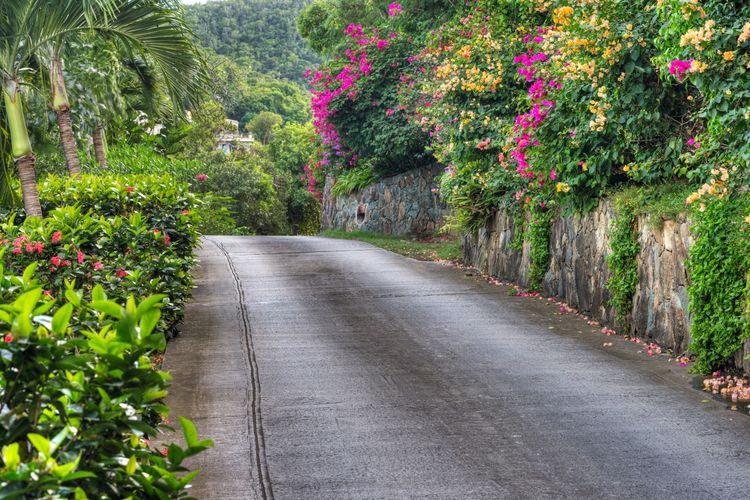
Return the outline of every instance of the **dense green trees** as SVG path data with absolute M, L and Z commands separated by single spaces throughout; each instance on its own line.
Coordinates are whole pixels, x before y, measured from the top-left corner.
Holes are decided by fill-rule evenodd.
M 305 81 L 303 75 L 306 69 L 315 65 L 320 60 L 306 45 L 298 33 L 295 24 L 296 15 L 304 6 L 306 0 L 226 0 L 190 7 L 187 12 L 188 17 L 203 45 L 221 55 L 225 55 L 235 60 L 243 58 L 255 62 L 251 65 L 255 71 L 278 78 L 291 80 L 301 84 Z

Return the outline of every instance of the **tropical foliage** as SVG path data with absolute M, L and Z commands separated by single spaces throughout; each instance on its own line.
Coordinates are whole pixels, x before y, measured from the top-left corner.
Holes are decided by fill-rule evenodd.
M 3 464 L 0 470 L 0 491 L 8 497 L 126 497 L 131 495 L 164 498 L 180 498 L 197 472 L 187 472 L 181 460 L 212 445 L 210 441 L 199 441 L 193 424 L 181 418 L 188 447 L 157 443 L 169 410 L 163 403 L 170 377 L 159 370 L 153 356 L 164 349 L 167 337 L 173 335 L 193 285 L 190 270 L 198 235 L 196 228 L 203 204 L 185 186 L 167 177 L 109 178 L 86 176 L 74 179 L 49 178 L 40 188 L 47 219 L 11 214 L 0 230 L 0 325 L 6 332 L 1 345 L 0 396 L 2 403 L 0 442 Z
M 312 1 L 299 18 L 300 29 L 315 49 L 333 57 L 311 73 L 314 121 L 322 146 L 307 168 L 312 190 L 328 171 L 346 180 L 366 177 L 363 168 L 374 174 L 436 160 L 446 165 L 441 188 L 462 228 L 478 230 L 499 207 L 518 211 L 525 227 L 524 235 L 531 247 L 534 281 L 539 282 L 546 267 L 549 213 L 590 209 L 617 186 L 683 186 L 694 189 L 681 209 L 694 211 L 698 241 L 691 255 L 691 307 L 694 319 L 693 351 L 702 370 L 723 366 L 748 334 L 739 327 L 746 319 L 742 300 L 750 268 L 745 247 L 748 209 L 740 201 L 747 189 L 749 166 L 750 7 L 744 2 L 663 0 L 478 0 L 451 4 L 436 16 L 418 2 L 367 2 L 366 8 L 353 1 Z M 612 265 L 622 272 L 610 285 L 621 320 L 632 299 L 636 249 L 631 228 L 634 207 L 622 206 L 616 227 Z M 726 256 L 709 255 L 709 248 L 726 250 Z M 731 233 L 733 244 L 722 239 Z

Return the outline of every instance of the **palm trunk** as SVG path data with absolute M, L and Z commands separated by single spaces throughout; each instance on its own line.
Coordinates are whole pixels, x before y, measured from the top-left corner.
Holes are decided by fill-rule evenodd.
M 42 216 L 42 212 L 35 174 L 35 157 L 32 152 L 15 160 L 22 189 L 24 208 L 28 216 Z
M 62 69 L 62 62 L 60 58 L 53 58 L 50 65 L 50 77 L 52 97 L 52 108 L 57 115 L 59 129 L 67 166 L 69 172 L 71 176 L 75 176 L 79 175 L 81 171 L 80 162 L 78 156 L 77 147 L 70 118 L 70 107 L 63 74 Z
M 104 129 L 102 125 L 98 124 L 94 132 L 93 136 L 94 150 L 96 159 L 102 168 L 107 168 L 108 166 L 106 158 L 106 152 L 104 140 Z
M 21 182 L 24 206 L 27 215 L 34 216 L 43 216 L 37 187 L 34 167 L 35 161 L 24 117 L 18 80 L 12 79 L 6 79 L 3 83 L 3 94 L 6 111 L 13 158 L 16 164 Z

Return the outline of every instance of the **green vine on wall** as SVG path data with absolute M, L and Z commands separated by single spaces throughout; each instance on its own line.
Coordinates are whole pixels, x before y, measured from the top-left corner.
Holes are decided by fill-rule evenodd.
M 544 280 L 544 278 L 549 266 L 550 256 L 550 234 L 552 217 L 554 212 L 551 210 L 540 208 L 536 208 L 531 211 L 528 226 L 525 232 L 525 238 L 529 242 L 530 250 L 529 283 L 529 289 L 533 291 L 541 290 Z
M 693 338 L 689 349 L 697 355 L 694 371 L 707 372 L 726 366 L 745 340 L 750 338 L 746 302 L 750 288 L 748 284 L 748 272 L 750 268 L 750 227 L 745 219 L 750 211 L 750 193 L 734 193 L 731 197 L 712 200 L 702 206 L 703 210 L 694 210 L 695 223 L 692 229 L 696 240 L 691 250 L 688 265 L 691 282 L 688 292 L 689 296 L 689 307 L 693 320 L 691 332 Z
M 634 296 L 638 282 L 637 259 L 640 249 L 636 227 L 636 221 L 637 211 L 643 201 L 638 197 L 632 197 L 625 194 L 615 197 L 615 215 L 610 233 L 610 246 L 612 251 L 607 257 L 607 264 L 609 268 L 610 275 L 607 287 L 610 293 L 609 305 L 615 308 L 616 316 L 616 324 L 628 332 L 630 328 L 630 314 L 632 310 Z

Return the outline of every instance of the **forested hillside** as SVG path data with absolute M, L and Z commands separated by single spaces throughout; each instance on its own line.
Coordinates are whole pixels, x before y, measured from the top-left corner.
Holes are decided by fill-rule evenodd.
M 203 46 L 236 60 L 242 57 L 246 61 L 255 61 L 254 69 L 260 73 L 291 80 L 303 84 L 305 70 L 319 62 L 319 58 L 309 49 L 298 33 L 294 19 L 308 1 L 304 0 L 226 0 L 188 7 L 187 13 L 188 22 L 192 25 Z

